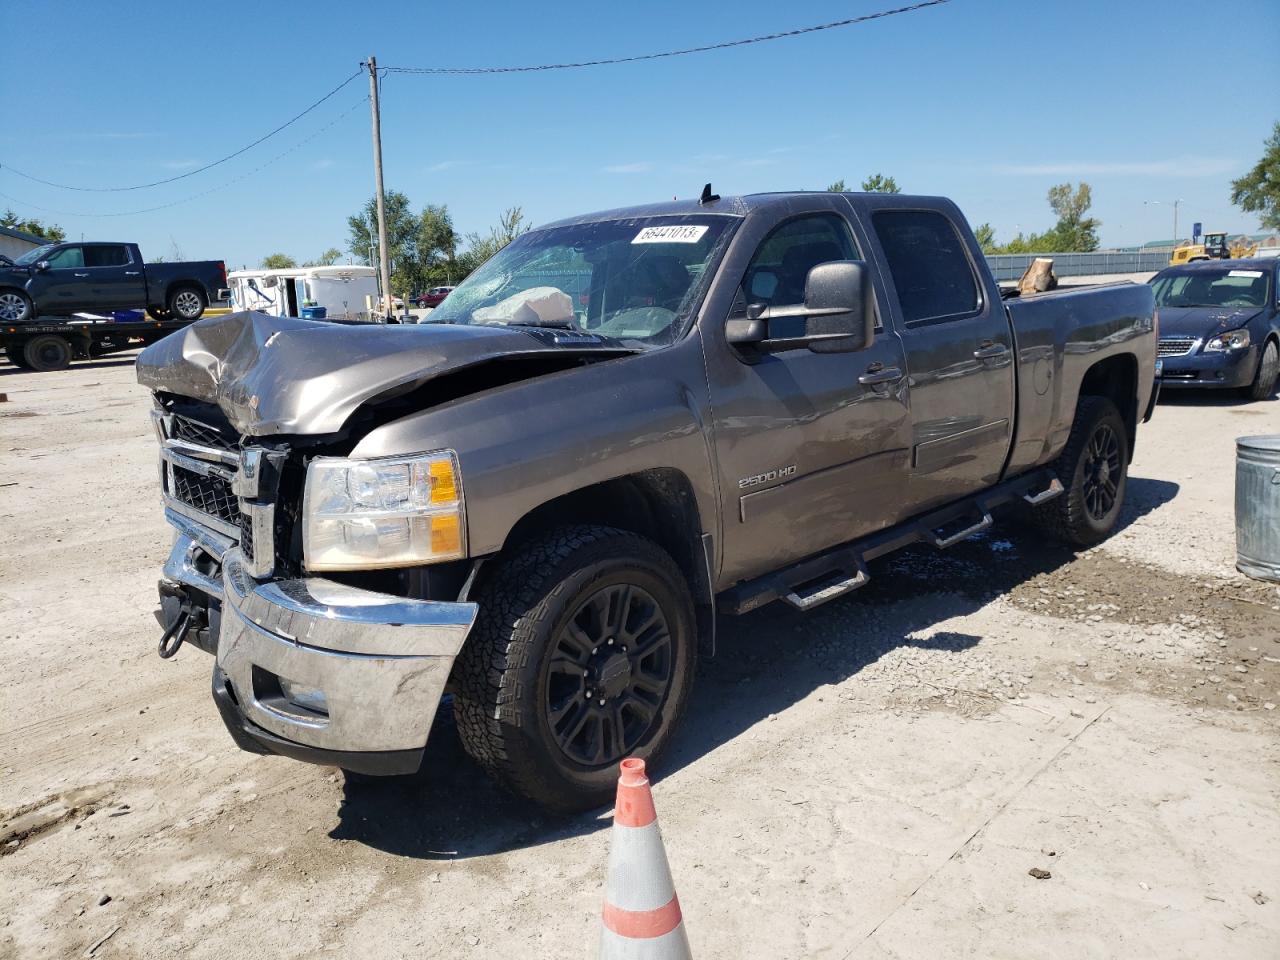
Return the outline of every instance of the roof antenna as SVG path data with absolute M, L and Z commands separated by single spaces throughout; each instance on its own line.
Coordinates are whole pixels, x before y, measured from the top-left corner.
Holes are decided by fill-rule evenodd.
M 710 183 L 705 183 L 699 202 L 700 206 L 720 200 L 720 195 L 712 193 L 712 188 Z

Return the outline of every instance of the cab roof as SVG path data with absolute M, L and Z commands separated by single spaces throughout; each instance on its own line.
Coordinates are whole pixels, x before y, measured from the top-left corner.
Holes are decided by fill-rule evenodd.
M 580 215 L 540 225 L 537 229 L 555 228 L 591 222 L 665 216 L 725 216 L 741 218 L 753 212 L 773 208 L 785 209 L 796 200 L 829 192 L 825 191 L 787 191 L 723 197 L 705 204 L 694 198 L 622 207 Z M 905 201 L 932 205 L 949 202 L 942 198 L 895 194 L 849 192 L 835 195 L 847 197 L 855 206 L 872 198 L 899 204 Z

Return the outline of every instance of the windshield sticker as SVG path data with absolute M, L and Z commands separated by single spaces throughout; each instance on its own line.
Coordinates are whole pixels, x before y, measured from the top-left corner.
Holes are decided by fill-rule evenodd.
M 1245 270 L 1231 270 L 1228 274 L 1229 277 L 1260 278 L 1264 276 L 1263 271 Z
M 673 225 L 671 226 L 659 226 L 643 228 L 630 243 L 634 244 L 655 243 L 697 243 L 708 229 L 708 225 Z

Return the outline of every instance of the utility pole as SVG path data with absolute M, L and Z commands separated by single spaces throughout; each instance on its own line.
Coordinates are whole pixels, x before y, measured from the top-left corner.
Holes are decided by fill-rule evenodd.
M 370 77 L 370 93 L 372 116 L 372 136 L 375 173 L 375 189 L 378 235 L 379 276 L 383 299 L 382 308 L 384 318 L 393 312 L 390 284 L 389 252 L 387 239 L 380 126 L 380 109 L 376 57 L 370 56 L 366 64 Z

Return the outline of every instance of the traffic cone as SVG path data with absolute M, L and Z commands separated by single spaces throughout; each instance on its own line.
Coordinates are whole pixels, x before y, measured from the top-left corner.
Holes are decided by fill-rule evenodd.
M 691 953 L 658 824 L 644 761 L 636 757 L 621 761 L 603 910 L 603 926 L 599 960 L 691 960 Z

